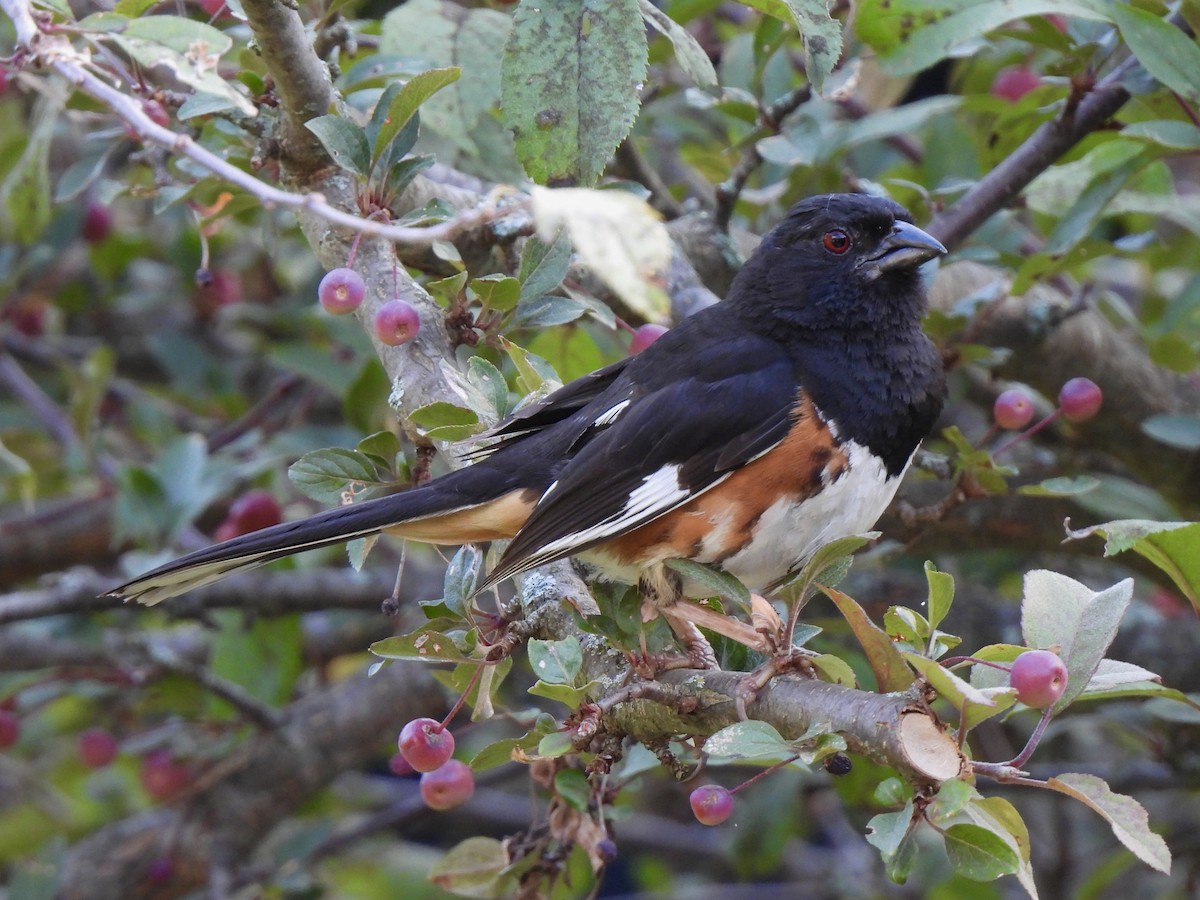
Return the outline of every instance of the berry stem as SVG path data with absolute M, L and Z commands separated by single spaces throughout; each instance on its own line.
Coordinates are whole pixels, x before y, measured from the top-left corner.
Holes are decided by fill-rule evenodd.
M 484 665 L 478 665 L 475 670 L 456 703 L 451 709 L 440 725 L 441 730 L 447 728 L 450 723 L 466 701 L 468 695 L 478 682 L 483 671 Z
M 729 793 L 734 794 L 764 778 L 776 771 L 794 762 L 800 758 L 802 754 L 798 753 L 790 757 L 772 765 L 738 785 L 731 789 Z
M 1050 720 L 1053 716 L 1052 708 L 1048 707 L 1043 711 L 1038 723 L 1025 746 L 1017 756 L 1006 762 L 997 765 L 1008 766 L 1019 770 L 1032 755 L 1040 741 Z
M 1062 408 L 1057 408 L 1043 419 L 1013 437 L 992 452 L 993 457 L 998 456 L 1020 442 L 1034 435 L 1062 416 Z
M 975 664 L 988 666 L 1002 671 L 1011 672 L 1011 666 L 970 656 L 960 656 L 945 659 L 940 664 L 945 668 L 950 669 L 965 664 Z

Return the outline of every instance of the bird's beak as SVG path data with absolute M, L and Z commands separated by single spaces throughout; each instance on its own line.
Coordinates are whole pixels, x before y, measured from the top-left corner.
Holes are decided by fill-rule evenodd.
M 863 261 L 863 269 L 873 278 L 889 272 L 914 268 L 929 260 L 948 252 L 944 245 L 926 232 L 908 222 L 896 221 L 891 233 L 881 241 L 875 254 Z

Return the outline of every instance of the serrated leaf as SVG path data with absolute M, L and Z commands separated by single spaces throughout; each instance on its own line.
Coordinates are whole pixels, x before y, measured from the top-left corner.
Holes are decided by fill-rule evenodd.
M 944 822 L 953 818 L 966 808 L 971 801 L 979 796 L 973 785 L 966 781 L 958 779 L 952 779 L 940 785 L 934 800 L 927 809 L 926 814 L 930 821 L 937 823 Z
M 906 689 L 913 681 L 912 673 L 887 633 L 877 627 L 858 603 L 846 594 L 834 588 L 824 587 L 823 592 L 838 608 L 862 647 L 875 677 L 879 692 L 892 692 Z
M 364 130 L 338 115 L 325 115 L 305 121 L 305 127 L 316 136 L 333 161 L 342 168 L 365 177 L 370 170 L 370 151 Z
M 713 592 L 712 595 L 735 603 L 740 609 L 748 614 L 751 607 L 751 598 L 749 589 L 737 578 L 729 574 L 687 559 L 667 559 L 666 565 L 683 576 Z
M 478 414 L 473 410 L 444 401 L 438 401 L 414 410 L 410 415 L 410 422 L 417 427 L 420 432 L 431 439 L 447 441 L 460 440 L 478 432 L 482 427 Z
M 830 17 L 828 0 L 783 0 L 803 38 L 805 57 L 805 71 L 815 91 L 821 94 L 825 80 L 831 73 L 841 54 L 843 41 L 840 23 Z
M 647 43 L 637 0 L 557 0 L 549 4 L 522 3 L 518 6 L 504 51 L 502 67 L 502 103 L 505 125 L 515 133 L 517 155 L 531 179 L 540 184 L 594 185 L 619 142 L 627 136 L 639 109 L 639 90 L 646 77 Z
M 1166 87 L 1193 103 L 1200 101 L 1200 47 L 1183 30 L 1156 14 L 1125 3 L 1115 3 L 1112 7 L 1112 15 L 1125 43 L 1149 73 Z
M 789 758 L 797 753 L 794 745 L 783 738 L 775 728 L 768 723 L 757 720 L 747 720 L 725 727 L 707 738 L 704 744 L 705 751 L 712 757 L 729 760 L 777 760 Z
M 507 881 L 506 871 L 511 862 L 502 842 L 492 838 L 475 836 L 468 838 L 452 848 L 435 863 L 429 873 L 429 880 L 442 889 L 458 896 L 488 898 L 501 896 L 501 886 Z
M 381 478 L 374 464 L 366 454 L 342 448 L 328 448 L 307 453 L 289 467 L 288 474 L 289 478 L 301 492 L 313 499 L 330 504 L 339 504 L 348 490 L 357 498 L 362 499 L 380 495 L 395 487 L 392 483 Z
M 684 72 L 701 87 L 717 86 L 718 82 L 717 74 L 709 55 L 690 32 L 657 7 L 649 0 L 638 0 L 642 15 L 647 22 L 670 41 L 674 49 L 676 58 Z
M 426 626 L 406 635 L 389 637 L 371 644 L 369 648 L 372 653 L 383 658 L 432 663 L 479 663 L 466 655 L 459 647 L 451 636 Z
M 1104 779 L 1088 774 L 1069 773 L 1048 779 L 1047 787 L 1071 796 L 1087 805 L 1108 821 L 1116 837 L 1133 853 L 1146 864 L 1160 872 L 1169 873 L 1171 866 L 1171 853 L 1163 838 L 1150 830 L 1148 815 L 1144 807 L 1133 798 L 1113 792 Z
M 435 93 L 458 80 L 462 72 L 461 68 L 455 66 L 428 70 L 413 76 L 390 98 L 382 116 L 372 149 L 372 157 L 377 159 L 383 156 L 388 144 L 403 130 L 419 107 Z
M 1126 579 L 1102 592 L 1094 592 L 1084 585 L 1064 575 L 1044 570 L 1036 570 L 1026 574 L 1022 607 L 1022 632 L 1027 646 L 1035 648 L 1049 648 L 1057 646 L 1068 671 L 1068 686 L 1053 708 L 1055 712 L 1062 710 L 1084 690 L 1115 636 L 1121 620 L 1132 599 L 1132 579 Z
M 484 305 L 499 311 L 508 311 L 516 306 L 521 293 L 521 285 L 517 279 L 502 275 L 489 275 L 474 279 L 470 283 L 470 287 Z
M 518 275 L 521 285 L 520 303 L 530 302 L 557 289 L 568 273 L 572 249 L 568 234 L 565 229 L 553 236 L 553 240 L 542 240 L 535 236 L 527 241 L 522 253 Z
M 540 680 L 553 684 L 574 685 L 582 667 L 582 652 L 578 639 L 572 635 L 564 639 L 555 641 L 546 641 L 535 639 L 529 641 L 527 649 L 530 665 L 534 673 Z
M 961 823 L 946 828 L 943 833 L 946 851 L 952 865 L 956 872 L 966 878 L 977 881 L 990 881 L 1007 874 L 1014 874 L 1020 866 L 1021 861 L 1017 853 L 1004 838 L 989 829 L 977 824 Z
M 562 385 L 552 366 L 543 359 L 501 336 L 501 344 L 517 370 L 517 386 L 527 394 L 534 394 L 544 387 L 551 389 Z
M 514 319 L 514 325 L 529 327 L 550 327 L 569 323 L 578 319 L 592 310 L 590 305 L 577 299 L 546 294 L 518 305 Z
M 819 581 L 828 587 L 845 573 L 829 573 L 835 576 L 827 579 L 823 577 L 834 566 L 840 567 L 844 558 L 849 556 L 868 543 L 879 537 L 879 532 L 872 531 L 835 539 L 823 545 L 812 554 L 801 569 L 779 593 L 790 605 L 797 601 L 805 601 L 810 587 Z
M 1144 557 L 1170 576 L 1172 580 L 1192 603 L 1200 610 L 1200 523 L 1176 521 L 1167 522 L 1144 519 L 1123 519 L 1068 532 L 1069 539 L 1080 539 L 1095 535 L 1105 537 L 1104 556 L 1109 557 L 1131 549 Z
M 937 628 L 948 612 L 953 601 L 954 589 L 954 580 L 951 575 L 938 571 L 931 561 L 926 561 L 924 568 L 929 587 L 928 608 L 928 620 L 931 628 Z
M 393 432 L 384 430 L 374 433 L 360 440 L 355 449 L 368 458 L 374 465 L 384 467 L 390 470 L 395 464 L 397 456 L 401 449 L 399 440 Z

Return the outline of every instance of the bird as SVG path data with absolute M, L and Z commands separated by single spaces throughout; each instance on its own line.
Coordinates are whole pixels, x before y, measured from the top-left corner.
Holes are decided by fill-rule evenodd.
M 226 576 L 300 551 L 384 532 L 423 542 L 452 545 L 507 539 L 511 540 L 476 593 L 540 565 L 573 555 L 595 569 L 600 578 L 636 585 L 651 605 L 666 611 L 681 599 L 712 595 L 667 563 L 680 558 L 718 568 L 757 592 L 770 592 L 796 573 L 818 548 L 834 539 L 868 531 L 886 510 L 922 439 L 931 431 L 945 401 L 942 356 L 920 326 L 927 303 L 920 266 L 948 251 L 938 240 L 916 226 L 907 210 L 888 198 L 859 194 L 826 194 L 801 200 L 766 234 L 734 279 L 725 299 L 692 314 L 640 352 L 584 376 L 525 406 L 485 434 L 494 442 L 478 450 L 476 462 L 399 493 L 324 511 L 199 549 L 114 588 L 107 595 L 151 605 Z

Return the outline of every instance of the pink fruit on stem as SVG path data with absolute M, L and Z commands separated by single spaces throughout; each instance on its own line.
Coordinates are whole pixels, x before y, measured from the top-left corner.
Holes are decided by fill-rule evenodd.
M 718 785 L 708 784 L 699 787 L 692 791 L 689 800 L 695 818 L 703 825 L 714 826 L 722 823 L 729 818 L 733 808 L 733 794 L 727 789 Z
M 458 760 L 451 759 L 442 766 L 421 776 L 419 789 L 423 800 L 428 807 L 435 810 L 447 810 L 463 804 L 472 796 L 475 788 L 473 773 L 468 765 Z
M 647 323 L 635 329 L 629 349 L 630 355 L 634 355 L 643 351 L 669 330 L 666 326 L 653 323 Z
M 318 287 L 318 298 L 323 308 L 331 314 L 340 315 L 352 312 L 360 306 L 365 294 L 366 288 L 362 277 L 355 271 L 345 267 L 331 269 L 322 279 Z
M 1073 422 L 1082 422 L 1093 418 L 1101 408 L 1103 401 L 1103 393 L 1098 385 L 1085 377 L 1076 377 L 1067 381 L 1060 390 L 1059 405 L 1065 418 Z
M 1016 691 L 1018 700 L 1027 706 L 1042 709 L 1054 705 L 1067 689 L 1068 674 L 1066 665 L 1058 655 L 1048 650 L 1032 650 L 1021 654 L 1013 663 L 1010 673 L 1010 684 Z
M 1026 94 L 1040 85 L 1040 76 L 1027 67 L 1023 66 L 1011 66 L 1000 70 L 995 77 L 990 89 L 991 95 L 1013 102 L 1019 100 Z
M 398 741 L 399 750 L 415 771 L 424 773 L 433 771 L 444 765 L 453 754 L 455 746 L 453 734 L 436 720 L 429 718 L 418 718 L 407 723 L 401 730 Z
M 995 400 L 993 411 L 995 422 L 999 427 L 1010 430 L 1019 430 L 1028 425 L 1034 414 L 1034 407 L 1032 401 L 1025 392 L 1018 389 L 1010 389 L 1001 393 Z
M 414 307 L 403 299 L 395 298 L 383 304 L 377 311 L 374 318 L 374 326 L 377 337 L 383 343 L 389 346 L 401 345 L 412 341 L 417 335 L 420 325 L 419 315 Z
M 118 744 L 116 738 L 107 729 L 99 727 L 91 727 L 82 732 L 79 736 L 77 743 L 78 754 L 82 762 L 89 768 L 97 769 L 106 767 L 115 759 L 118 753 Z

